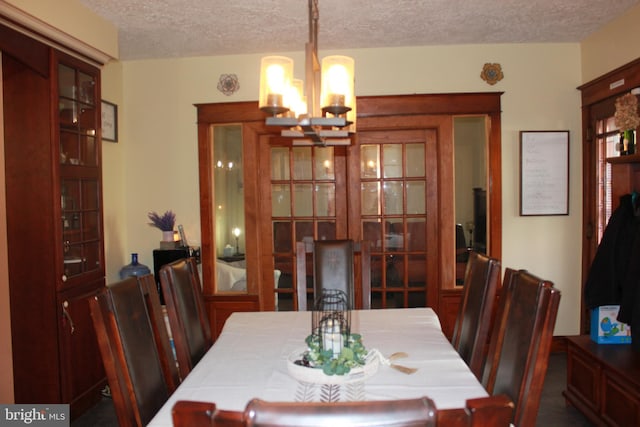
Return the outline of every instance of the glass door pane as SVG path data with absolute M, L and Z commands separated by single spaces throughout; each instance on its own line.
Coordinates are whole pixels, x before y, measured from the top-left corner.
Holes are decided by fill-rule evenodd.
M 244 162 L 242 148 L 242 129 L 240 125 L 214 125 L 213 130 L 213 175 L 215 216 L 216 292 L 247 292 L 247 279 L 245 265 L 245 240 L 246 232 L 244 220 L 245 215 L 244 170 Z
M 101 262 L 101 193 L 99 163 L 99 147 L 97 137 L 96 77 L 69 65 L 59 64 L 57 80 L 58 84 L 59 153 L 60 171 L 60 202 L 64 283 L 71 278 L 87 273 L 99 271 L 102 267 Z
M 362 240 L 371 242 L 372 252 L 372 307 L 377 308 L 424 306 L 426 302 L 427 274 L 427 210 L 426 137 L 423 131 L 384 132 L 384 137 L 377 132 L 359 134 L 360 150 L 361 216 L 360 220 Z
M 285 311 L 294 309 L 296 275 L 295 266 L 295 242 L 343 238 L 347 236 L 338 237 L 338 229 L 346 230 L 346 218 L 337 218 L 337 211 L 344 208 L 346 195 L 336 195 L 336 181 L 338 176 L 346 174 L 344 170 L 336 170 L 336 153 L 333 147 L 292 147 L 272 146 L 271 151 L 271 217 L 273 236 L 274 267 L 281 272 L 274 289 L 276 310 Z
M 61 187 L 61 198 L 64 264 L 64 273 L 67 278 L 98 269 L 100 268 L 100 220 L 98 184 L 97 180 L 71 179 L 63 179 Z

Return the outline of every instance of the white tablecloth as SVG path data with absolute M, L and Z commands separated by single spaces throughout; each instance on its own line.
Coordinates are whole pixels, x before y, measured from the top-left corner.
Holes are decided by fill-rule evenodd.
M 218 340 L 179 387 L 149 425 L 171 427 L 171 409 L 177 400 L 190 400 L 214 402 L 219 409 L 243 410 L 248 401 L 255 397 L 273 401 L 300 401 L 301 384 L 288 373 L 287 358 L 294 351 L 304 347 L 304 340 L 311 330 L 311 312 L 237 312 L 229 317 Z M 409 357 L 396 360 L 395 363 L 419 369 L 416 373 L 408 375 L 384 365 L 359 388 L 352 389 L 354 400 L 378 400 L 408 398 L 427 396 L 434 400 L 438 408 L 464 407 L 466 399 L 487 396 L 486 392 L 443 334 L 437 317 L 431 308 L 352 311 L 352 331 L 361 333 L 366 349 L 378 349 L 386 357 L 396 352 L 406 352 Z

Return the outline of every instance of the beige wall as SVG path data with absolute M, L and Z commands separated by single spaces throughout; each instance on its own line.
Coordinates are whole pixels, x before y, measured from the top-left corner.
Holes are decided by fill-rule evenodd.
M 556 333 L 562 335 L 575 334 L 579 332 L 581 198 L 580 97 L 576 87 L 581 84 L 579 44 L 508 44 L 504 45 L 416 47 L 340 51 L 356 59 L 356 95 L 373 95 L 448 92 L 502 91 L 503 189 L 503 266 L 525 268 L 556 283 L 563 293 Z M 124 196 L 125 252 L 139 252 L 142 263 L 152 266 L 152 250 L 158 246 L 159 233 L 146 225 L 146 211 L 174 209 L 192 243 L 198 243 L 200 234 L 198 197 L 196 113 L 193 103 L 255 100 L 258 92 L 259 54 L 162 60 L 126 61 L 123 65 L 123 102 L 127 109 L 122 141 L 124 168 L 127 186 Z M 569 130 L 571 134 L 570 214 L 566 216 L 542 217 L 519 217 L 518 212 L 518 131 L 541 130 Z M 242 89 L 229 98 L 217 91 L 216 84 L 220 73 L 236 73 Z M 504 71 L 504 80 L 491 87 L 479 77 L 485 62 L 500 62 Z M 294 55 L 297 65 L 302 62 L 302 51 Z M 129 261 L 124 256 L 120 261 L 121 265 Z M 298 68 L 294 73 L 301 74 L 303 70 Z
M 622 16 L 608 24 L 599 31 L 588 37 L 581 44 L 583 82 L 588 82 L 616 68 L 640 57 L 640 3 L 632 8 Z
M 118 142 L 103 141 L 102 157 L 103 163 L 103 206 L 106 270 L 106 274 L 109 281 L 117 280 L 119 270 L 122 266 L 128 251 L 125 240 L 126 219 L 122 214 L 125 210 L 125 195 L 127 191 L 127 180 L 125 172 L 125 145 L 122 141 L 123 130 L 126 122 L 125 116 L 127 109 L 123 102 L 122 92 L 122 63 L 115 61 L 105 66 L 102 71 L 102 99 L 118 105 Z M 147 167 L 145 163 L 140 166 Z
M 586 40 L 583 44 L 527 44 L 443 46 L 344 51 L 356 58 L 356 95 L 375 95 L 450 92 L 502 91 L 503 249 L 503 266 L 527 269 L 555 282 L 563 293 L 556 331 L 560 336 L 579 332 L 581 199 L 580 98 L 576 86 L 640 56 L 640 45 L 636 44 L 640 6 L 635 6 L 627 15 Z M 175 209 L 178 224 L 183 224 L 191 244 L 200 244 L 195 103 L 256 100 L 258 89 L 259 55 L 235 56 L 117 62 L 107 65 L 103 71 L 103 98 L 119 105 L 119 143 L 105 142 L 103 147 L 105 240 L 107 264 L 107 281 L 116 280 L 119 268 L 129 262 L 129 252 L 140 252 L 140 261 L 152 267 L 151 250 L 159 245 L 160 233 L 147 225 L 146 212 Z M 543 129 L 570 131 L 570 215 L 555 217 L 519 217 L 518 212 L 518 131 Z M 0 0 L 9 3 L 115 57 L 118 51 L 113 27 L 89 12 L 76 0 Z M 489 86 L 478 77 L 485 62 L 499 62 L 506 77 L 495 86 Z M 215 90 L 220 73 L 237 73 L 241 89 L 230 98 Z M 9 381 L 0 376 L 0 402 L 11 402 Z M 10 353 L 0 353 L 0 371 L 11 377 Z M 4 317 L 0 327 L 0 344 L 5 350 L 10 342 Z M 0 277 L 0 301 L 8 301 L 7 277 Z M 291 54 L 299 65 L 296 74 L 301 76 L 302 51 Z M 1 256 L 0 271 L 6 272 L 6 255 L 5 251 Z M 6 250 L 6 236 L 0 235 L 0 248 Z M 633 41 L 628 28 L 634 29 Z M 0 209 L 4 199 L 0 193 Z

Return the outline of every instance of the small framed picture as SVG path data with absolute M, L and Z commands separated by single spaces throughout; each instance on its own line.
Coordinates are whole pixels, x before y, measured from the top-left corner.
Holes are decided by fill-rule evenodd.
M 117 142 L 118 138 L 117 117 L 117 105 L 107 101 L 102 100 L 101 105 L 102 110 L 101 115 L 102 139 L 108 141 Z

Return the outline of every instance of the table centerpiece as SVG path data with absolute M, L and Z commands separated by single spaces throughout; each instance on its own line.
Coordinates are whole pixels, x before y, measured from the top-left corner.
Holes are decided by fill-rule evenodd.
M 377 357 L 368 357 L 369 353 L 364 345 L 360 334 L 351 332 L 351 312 L 348 306 L 346 294 L 340 290 L 330 289 L 325 289 L 315 303 L 312 315 L 312 323 L 311 334 L 305 338 L 306 348 L 293 351 L 288 360 L 289 373 L 297 379 L 303 381 L 325 384 L 345 383 L 363 379 L 377 372 L 379 361 Z

